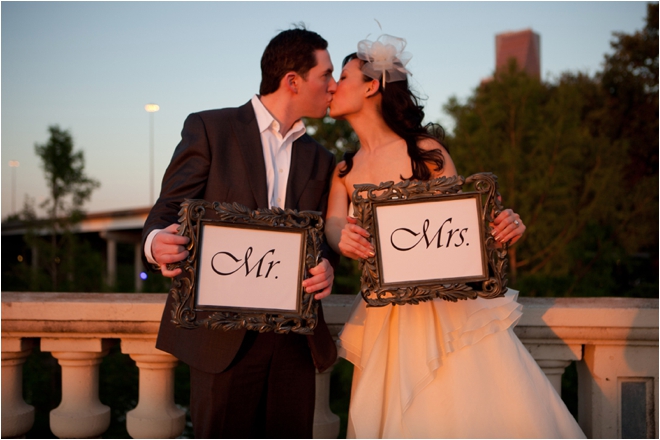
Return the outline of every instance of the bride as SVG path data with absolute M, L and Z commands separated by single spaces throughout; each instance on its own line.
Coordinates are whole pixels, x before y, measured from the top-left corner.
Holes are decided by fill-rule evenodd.
M 348 437 L 367 438 L 560 438 L 584 437 L 583 433 L 544 374 L 512 330 L 521 315 L 521 305 L 516 302 L 517 292 L 510 289 L 504 297 L 453 302 L 437 299 L 414 305 L 369 307 L 358 294 L 349 319 L 340 336 L 340 355 L 355 365 L 349 413 Z M 361 149 L 338 164 L 333 177 L 326 221 L 326 236 L 331 246 L 346 257 L 358 259 L 376 255 L 368 235 L 348 214 L 354 185 L 411 179 L 425 180 L 458 174 L 446 148 L 422 124 L 424 113 L 408 86 L 406 64 L 409 58 L 404 39 L 383 35 L 376 41 L 361 40 L 357 52 L 346 57 L 330 110 L 331 117 L 348 121 L 359 137 Z M 505 210 L 494 221 L 494 234 L 497 242 L 514 244 L 526 230 L 519 216 L 510 210 Z

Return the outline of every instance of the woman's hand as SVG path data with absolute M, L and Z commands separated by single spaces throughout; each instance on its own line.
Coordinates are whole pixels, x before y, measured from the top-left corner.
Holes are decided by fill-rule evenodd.
M 357 219 L 349 216 L 347 218 L 346 216 L 347 222 L 341 232 L 341 237 L 338 246 L 342 255 L 354 259 L 367 258 L 375 255 L 375 251 L 368 239 L 371 235 L 364 229 L 357 225 Z
M 499 214 L 491 225 L 493 227 L 492 234 L 497 242 L 502 243 L 508 242 L 511 245 L 517 242 L 521 237 L 527 228 L 523 223 L 519 215 L 510 209 L 506 209 Z

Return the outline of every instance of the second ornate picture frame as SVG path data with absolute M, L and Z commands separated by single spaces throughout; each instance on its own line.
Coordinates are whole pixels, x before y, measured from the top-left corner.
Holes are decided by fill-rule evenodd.
M 498 245 L 491 233 L 491 222 L 502 210 L 496 176 L 490 173 L 478 173 L 465 179 L 461 176 L 445 177 L 428 181 L 403 181 L 396 184 L 389 182 L 378 185 L 356 185 L 353 195 L 354 213 L 359 225 L 370 232 L 376 255 L 360 261 L 361 274 L 361 294 L 369 306 L 377 306 L 415 304 L 437 298 L 453 301 L 462 299 L 493 298 L 501 296 L 506 292 L 508 256 L 506 244 Z M 464 185 L 472 185 L 475 190 L 464 192 Z

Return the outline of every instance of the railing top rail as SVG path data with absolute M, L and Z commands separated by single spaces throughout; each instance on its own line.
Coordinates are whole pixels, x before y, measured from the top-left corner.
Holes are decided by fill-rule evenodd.
M 2 335 L 23 333 L 37 337 L 46 333 L 61 333 L 74 334 L 88 332 L 105 335 L 116 334 L 156 334 L 161 318 L 167 294 L 87 293 L 53 292 L 2 292 Z M 521 332 L 524 327 L 532 339 L 541 330 L 545 336 L 565 340 L 588 340 L 593 338 L 603 340 L 636 340 L 653 341 L 658 339 L 658 299 L 598 297 L 590 298 L 522 298 L 518 300 L 523 306 L 523 315 L 518 325 Z M 356 296 L 334 295 L 323 300 L 326 321 L 338 330 L 346 321 Z
M 45 301 L 56 302 L 106 303 L 109 299 L 113 303 L 164 303 L 167 293 L 107 293 L 85 292 L 20 292 L 2 291 L 1 296 L 3 303 L 28 302 L 41 302 Z M 598 297 L 527 297 L 521 296 L 517 300 L 526 307 L 545 308 L 558 306 L 564 308 L 612 308 L 659 309 L 659 298 Z M 324 304 L 337 305 L 351 305 L 354 299 L 355 295 L 333 295 L 323 300 Z

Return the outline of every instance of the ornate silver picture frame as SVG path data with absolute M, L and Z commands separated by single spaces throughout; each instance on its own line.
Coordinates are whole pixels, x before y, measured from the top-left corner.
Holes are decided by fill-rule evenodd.
M 436 298 L 452 301 L 478 298 L 494 298 L 504 295 L 507 289 L 508 248 L 506 243 L 499 245 L 491 234 L 493 219 L 503 210 L 498 190 L 497 177 L 491 173 L 478 173 L 465 179 L 461 176 L 445 177 L 428 181 L 403 181 L 398 183 L 388 182 L 377 185 L 368 184 L 356 185 L 353 195 L 354 213 L 359 225 L 369 232 L 372 244 L 376 250 L 376 256 L 360 260 L 361 278 L 361 295 L 369 306 L 416 304 Z M 473 186 L 473 191 L 466 191 L 467 186 Z
M 182 274 L 174 279 L 170 291 L 173 301 L 172 322 L 179 327 L 191 329 L 203 326 L 213 329 L 229 330 L 242 328 L 264 332 L 312 334 L 317 323 L 318 303 L 301 285 L 309 270 L 320 262 L 323 233 L 323 220 L 318 212 L 286 210 L 280 208 L 251 210 L 241 205 L 197 200 L 185 200 L 181 205 L 178 234 L 191 238 L 188 246 L 189 256 L 181 262 L 167 267 L 171 269 L 182 268 Z

